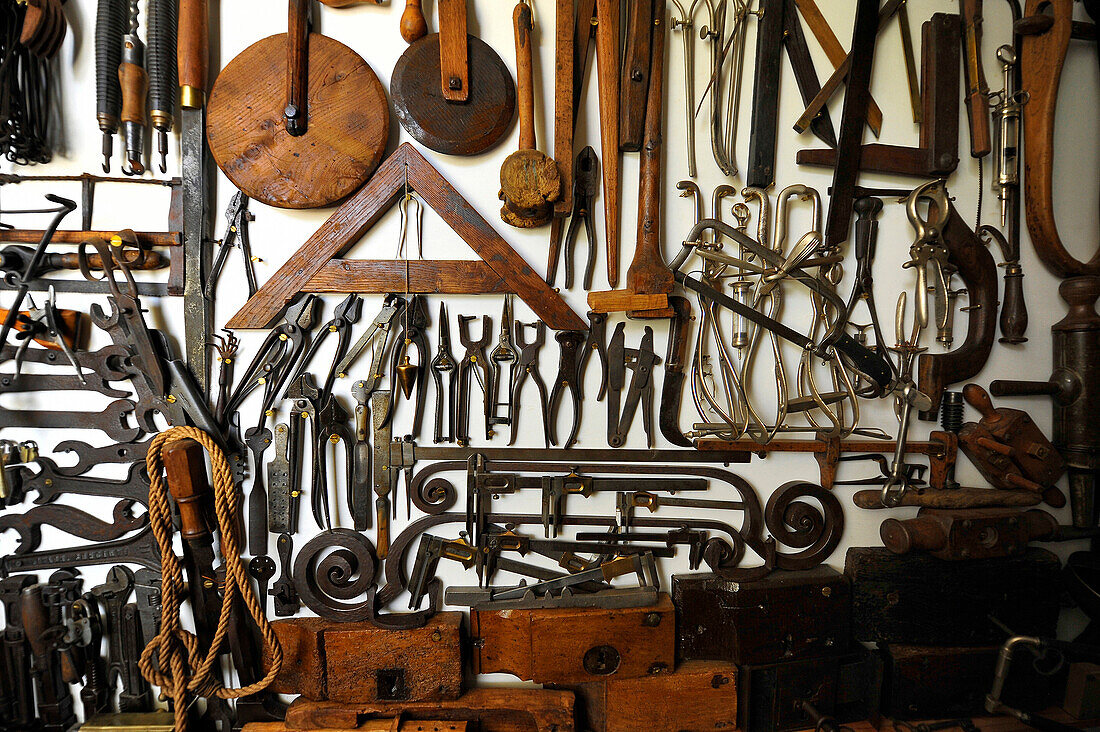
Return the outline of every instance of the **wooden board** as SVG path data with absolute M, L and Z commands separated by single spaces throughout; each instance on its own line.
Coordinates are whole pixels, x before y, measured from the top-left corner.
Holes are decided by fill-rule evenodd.
M 578 710 L 591 732 L 653 732 L 657 730 L 674 730 L 678 732 L 708 732 L 712 730 L 735 729 L 737 722 L 737 666 L 728 663 L 695 661 L 683 664 L 674 672 L 632 679 L 613 679 L 582 684 L 576 687 Z
M 508 290 L 515 293 L 553 330 L 586 330 L 585 323 L 468 203 L 438 171 L 409 143 L 404 143 L 383 164 L 367 185 L 337 209 L 318 229 L 226 324 L 231 329 L 251 329 L 268 328 L 291 301 L 301 292 L 308 292 L 309 281 L 360 239 L 382 216 L 403 192 L 407 180 L 426 205 L 433 209 L 505 283 Z
M 1060 607 L 1059 559 L 1046 549 L 1030 548 L 1023 554 L 1006 558 L 950 562 L 919 554 L 898 556 L 883 547 L 849 548 L 845 562 L 845 573 L 852 581 L 853 636 L 858 641 L 930 645 L 983 645 L 1004 642 L 1005 634 L 987 619 L 992 614 L 1018 634 L 1054 636 Z
M 478 732 L 573 732 L 575 728 L 574 717 L 574 696 L 571 692 L 536 689 L 473 689 L 456 700 L 421 702 L 341 704 L 333 702 L 318 702 L 300 699 L 290 705 L 285 719 L 288 730 L 353 729 L 371 719 L 389 719 L 400 713 L 412 718 L 476 722 Z
M 365 722 L 359 726 L 341 729 L 328 728 L 330 732 L 467 732 L 471 730 L 470 723 L 465 721 L 452 721 L 409 719 L 378 719 Z M 256 722 L 244 725 L 245 732 L 286 732 L 292 729 L 284 722 Z M 311 729 L 326 729 L 318 726 Z
M 248 47 L 222 70 L 215 82 L 208 101 L 207 135 L 212 155 L 222 171 L 245 194 L 258 201 L 282 208 L 313 208 L 327 206 L 345 198 L 363 185 L 381 162 L 389 136 L 389 109 L 385 91 L 371 67 L 349 47 L 315 32 L 309 36 L 308 124 L 306 134 L 296 137 L 287 133 L 283 114 L 286 103 L 286 34 L 273 35 Z
M 675 616 L 671 597 L 663 594 L 657 604 L 651 607 L 608 610 L 598 608 L 477 611 L 471 611 L 471 635 L 475 638 L 474 669 L 476 673 L 509 673 L 540 684 L 571 685 L 608 677 L 633 678 L 668 671 L 674 667 L 675 643 Z
M 308 699 L 352 703 L 382 701 L 417 701 L 459 698 L 462 690 L 463 612 L 443 612 L 437 614 L 422 628 L 407 630 L 386 630 L 367 623 L 335 623 L 315 618 L 296 618 L 272 623 L 284 652 L 284 666 L 271 688 L 278 693 L 299 694 Z
M 824 566 L 802 571 L 776 571 L 763 579 L 744 582 L 731 581 L 715 574 L 699 573 L 673 576 L 673 597 L 678 613 L 678 658 L 682 660 L 724 660 L 739 664 L 757 664 L 838 654 L 849 647 L 851 634 L 851 595 L 849 580 L 832 568 Z

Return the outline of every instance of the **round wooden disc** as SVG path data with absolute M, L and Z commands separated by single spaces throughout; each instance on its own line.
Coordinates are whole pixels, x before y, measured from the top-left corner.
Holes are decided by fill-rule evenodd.
M 506 133 L 515 114 L 515 84 L 506 66 L 493 49 L 478 38 L 468 35 L 469 96 L 465 103 L 451 103 L 442 96 L 438 34 L 431 34 L 412 43 L 399 59 L 392 74 L 390 89 L 399 121 L 411 136 L 426 147 L 441 153 L 457 155 L 476 155 L 498 143 Z
M 259 40 L 232 60 L 217 77 L 208 102 L 207 138 L 216 164 L 241 191 L 258 201 L 282 208 L 313 208 L 331 205 L 356 191 L 378 167 L 388 142 L 389 116 L 385 91 L 372 69 L 357 53 L 337 41 L 320 34 L 309 35 L 308 126 L 304 135 L 296 137 L 287 133 L 283 113 L 286 103 L 286 33 Z

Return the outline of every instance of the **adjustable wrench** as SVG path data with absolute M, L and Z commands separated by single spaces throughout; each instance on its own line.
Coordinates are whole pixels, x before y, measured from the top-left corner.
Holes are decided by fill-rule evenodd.
M 108 571 L 105 583 L 92 588 L 91 593 L 106 609 L 106 626 L 108 641 L 108 683 L 112 688 L 120 679 L 124 681 L 121 694 L 134 693 L 136 690 L 125 685 L 126 677 L 124 670 L 126 661 L 123 622 L 123 609 L 133 591 L 134 579 L 132 570 L 123 565 L 115 565 Z M 122 709 L 120 695 L 120 711 L 128 711 Z

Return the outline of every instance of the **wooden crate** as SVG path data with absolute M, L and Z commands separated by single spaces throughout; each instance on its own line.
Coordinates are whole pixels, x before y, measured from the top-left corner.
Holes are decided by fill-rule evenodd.
M 823 566 L 803 571 L 777 571 L 760 580 L 739 582 L 723 578 L 720 574 L 699 573 L 673 576 L 673 599 L 677 609 L 679 660 L 724 660 L 739 664 L 760 664 L 838 654 L 849 648 L 851 633 L 851 597 L 849 580 L 834 569 Z
M 575 609 L 544 609 L 471 612 L 471 632 L 474 642 L 473 662 L 476 673 L 507 673 L 538 683 L 568 686 L 609 677 L 624 678 L 641 677 L 670 670 L 674 667 L 675 645 L 675 611 L 669 595 L 662 595 L 658 603 L 650 607 L 618 609 L 581 608 Z
M 591 732 L 653 732 L 657 730 L 668 730 L 678 732 L 709 732 L 713 730 L 734 730 L 737 725 L 737 667 L 725 661 L 694 661 L 682 664 L 675 672 L 630 679 L 613 679 L 582 684 L 576 687 L 578 716 Z
M 1033 547 L 1014 557 L 950 562 L 922 554 L 896 555 L 882 547 L 848 549 L 844 571 L 852 582 L 852 624 L 855 641 L 938 646 L 990 645 L 1003 643 L 1006 634 L 988 619 L 993 615 L 1018 634 L 1054 636 L 1060 608 L 1060 561 L 1051 551 Z

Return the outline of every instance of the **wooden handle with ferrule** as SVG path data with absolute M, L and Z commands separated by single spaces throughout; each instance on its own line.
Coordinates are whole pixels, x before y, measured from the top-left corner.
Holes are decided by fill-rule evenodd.
M 183 439 L 169 443 L 163 448 L 162 455 L 169 490 L 179 509 L 181 525 L 181 535 L 184 540 L 189 540 L 205 538 L 212 534 L 206 522 L 205 505 L 211 490 L 207 476 L 204 450 L 197 441 L 190 439 Z
M 983 0 L 960 0 L 963 29 L 962 35 L 965 58 L 963 66 L 967 85 L 966 101 L 971 138 L 971 157 L 980 158 L 991 153 L 991 124 L 987 85 L 981 55 Z
M 44 635 L 49 623 L 43 597 L 43 584 L 34 584 L 22 589 L 20 597 L 20 613 L 24 634 L 36 658 L 45 658 L 49 651 Z
M 376 540 L 376 551 L 377 555 L 380 559 L 384 559 L 388 556 L 390 540 L 389 533 L 389 519 L 390 503 L 388 499 L 380 496 L 375 502 L 376 510 L 377 527 Z
M 207 82 L 209 55 L 209 24 L 207 0 L 179 0 L 177 39 L 177 60 L 178 82 L 181 88 L 192 91 L 181 95 L 181 105 L 185 107 L 196 107 L 202 105 L 202 94 L 205 90 Z
M 146 122 L 146 103 L 148 88 L 148 76 L 145 68 L 133 63 L 121 63 L 118 73 L 123 102 L 120 117 L 120 121 L 144 125 Z
M 537 148 L 534 115 L 534 83 L 533 79 L 531 38 L 533 27 L 531 5 L 521 1 L 514 7 L 513 18 L 517 71 L 518 108 L 519 120 L 519 150 L 532 150 Z
M 400 20 L 400 32 L 402 37 L 407 43 L 411 43 L 424 37 L 427 33 L 427 26 L 421 5 L 421 0 L 406 0 L 406 5 Z
M 438 0 L 441 81 L 443 97 L 450 102 L 467 102 L 469 94 L 469 82 L 466 0 Z

